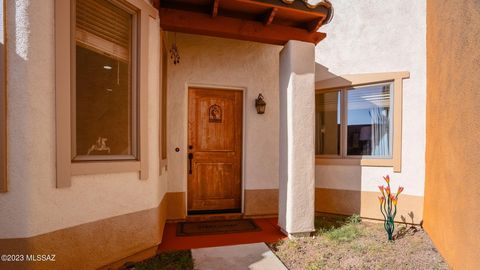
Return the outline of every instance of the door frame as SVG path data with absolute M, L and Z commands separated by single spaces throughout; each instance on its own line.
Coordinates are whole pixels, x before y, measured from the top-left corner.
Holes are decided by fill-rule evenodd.
M 240 214 L 244 215 L 245 206 L 245 202 L 244 198 L 245 194 L 245 169 L 246 153 L 245 149 L 246 141 L 246 98 L 247 88 L 245 87 L 216 84 L 194 83 L 185 83 L 185 92 L 184 99 L 186 106 L 186 111 L 184 121 L 185 134 L 184 149 L 187 149 L 188 145 L 189 132 L 188 127 L 188 116 L 190 108 L 188 100 L 189 96 L 189 89 L 194 88 L 222 90 L 229 91 L 227 90 L 242 91 L 242 146 L 242 151 L 241 178 L 241 210 Z M 188 215 L 188 174 L 186 170 L 184 170 L 185 196 L 185 211 L 187 217 Z M 184 155 L 184 164 L 188 163 L 187 155 Z

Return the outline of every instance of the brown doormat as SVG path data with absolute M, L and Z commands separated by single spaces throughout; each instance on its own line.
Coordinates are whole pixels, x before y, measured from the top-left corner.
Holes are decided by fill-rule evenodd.
M 194 222 L 181 222 L 177 224 L 177 236 L 192 236 L 199 235 L 218 234 L 239 233 L 244 232 L 261 231 L 260 227 L 257 226 L 253 220 L 249 219 L 243 219 L 241 220 L 232 220 L 216 221 Z

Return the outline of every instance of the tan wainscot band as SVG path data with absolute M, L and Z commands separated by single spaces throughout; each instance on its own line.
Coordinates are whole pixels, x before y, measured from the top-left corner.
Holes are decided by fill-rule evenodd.
M 28 238 L 0 239 L 0 254 L 12 254 L 55 255 L 55 262 L 19 262 L 1 263 L 2 269 L 21 270 L 30 269 L 43 270 L 60 269 L 73 269 L 75 265 L 80 269 L 96 269 L 100 266 L 114 264 L 119 260 L 117 264 L 122 265 L 124 261 L 133 255 L 142 259 L 155 254 L 152 249 L 157 247 L 161 241 L 166 219 L 167 206 L 165 197 L 158 207 L 105 219 L 59 230 Z

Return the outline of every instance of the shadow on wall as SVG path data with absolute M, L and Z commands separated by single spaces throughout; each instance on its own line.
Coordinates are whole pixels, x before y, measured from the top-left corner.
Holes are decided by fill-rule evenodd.
M 316 165 L 316 180 L 315 201 L 315 210 L 319 212 L 346 215 L 356 214 L 360 215 L 362 211 L 362 200 L 361 187 L 362 171 L 360 166 L 348 166 Z M 342 188 L 338 188 L 338 183 L 341 183 Z
M 20 3 L 8 4 L 2 15 L 8 14 L 5 21 L 7 30 L 5 34 L 7 42 L 0 46 L 5 46 L 6 57 L 5 70 L 6 68 L 8 110 L 7 115 L 7 127 L 8 133 L 7 140 L 8 148 L 13 150 L 8 151 L 8 192 L 0 195 L 0 205 L 4 206 L 0 212 L 0 215 L 6 215 L 0 221 L 0 228 L 5 229 L 7 235 L 0 236 L 0 254 L 48 254 L 47 250 L 40 250 L 25 238 L 10 238 L 15 236 L 30 234 L 32 221 L 28 216 L 31 211 L 33 192 L 38 192 L 29 188 L 31 181 L 36 180 L 36 175 L 32 175 L 29 167 L 22 167 L 17 164 L 26 165 L 25 161 L 30 160 L 31 150 L 33 141 L 39 137 L 34 136 L 28 136 L 24 134 L 33 134 L 31 119 L 29 117 L 32 112 L 33 97 L 28 92 L 35 91 L 44 91 L 43 87 L 33 88 L 29 87 L 28 80 L 24 78 L 32 75 L 28 67 L 31 56 L 29 44 L 31 40 L 30 33 L 29 9 L 27 0 Z M 0 269 L 31 269 L 27 262 L 0 262 Z M 44 162 L 36 165 L 42 167 L 43 174 L 51 170 L 50 165 L 54 166 L 54 163 L 48 164 L 49 158 L 37 162 Z M 44 154 L 48 157 L 55 156 L 55 148 L 49 153 Z M 9 212 L 7 208 L 16 209 Z M 55 187 L 54 179 L 51 185 Z M 11 197 L 21 198 L 15 200 Z
M 38 137 L 25 135 L 32 134 L 32 124 L 28 114 L 32 111 L 33 97 L 27 93 L 32 91 L 24 78 L 28 76 L 29 54 L 28 40 L 29 36 L 28 4 L 8 4 L 1 17 L 7 14 L 6 19 L 5 31 L 6 43 L 1 45 L 6 54 L 6 61 L 5 65 L 7 86 L 7 128 L 9 136 L 7 134 L 7 145 L 10 150 L 7 154 L 8 165 L 7 169 L 8 177 L 8 192 L 0 195 L 0 205 L 5 206 L 0 213 L 7 214 L 0 222 L 0 227 L 7 228 L 8 233 L 19 235 L 27 234 L 31 228 L 29 219 L 25 214 L 31 211 L 30 207 L 32 203 L 32 192 L 38 192 L 29 188 L 29 181 L 36 179 L 27 167 L 18 166 L 19 163 L 25 165 L 27 160 L 31 160 L 31 146 Z M 10 217 L 7 209 L 12 207 L 12 202 L 16 213 L 25 213 L 19 216 Z M 42 172 L 49 172 L 49 164 L 42 164 Z M 46 156 L 56 155 L 53 148 L 51 153 L 45 153 Z M 40 91 L 45 89 L 34 89 Z M 45 158 L 44 162 L 49 162 Z M 16 197 L 21 199 L 12 199 Z
M 318 63 L 315 63 L 315 82 L 318 82 L 333 78 L 338 78 L 341 76 L 330 72 L 328 67 L 326 67 Z M 343 85 L 343 81 L 345 85 L 351 85 L 352 83 L 351 81 L 344 79 L 342 79 L 342 83 Z
M 414 213 L 415 212 L 411 211 L 406 215 L 410 218 L 407 219 L 404 215 L 400 215 L 400 217 L 402 221 L 402 223 L 407 224 L 417 224 L 418 222 L 418 220 L 414 219 L 416 218 Z M 420 223 L 418 223 L 422 226 L 423 225 L 423 221 L 420 221 Z
M 315 171 L 316 184 L 315 197 L 315 210 L 318 212 L 338 214 L 345 215 L 360 214 L 362 206 L 361 189 L 362 171 L 360 166 L 351 165 L 347 166 L 339 165 L 321 165 L 317 164 Z M 330 72 L 328 68 L 320 64 L 315 63 L 315 81 L 318 82 L 334 78 L 339 78 L 339 75 Z M 319 112 L 316 107 L 316 123 L 319 116 Z M 345 85 L 351 84 L 349 80 L 345 80 Z M 338 113 L 334 112 L 334 119 Z M 334 123 L 335 127 L 338 124 Z

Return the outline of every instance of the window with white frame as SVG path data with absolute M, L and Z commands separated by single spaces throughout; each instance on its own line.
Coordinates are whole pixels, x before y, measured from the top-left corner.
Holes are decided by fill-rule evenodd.
M 74 85 L 72 93 L 73 102 L 72 111 L 72 155 L 74 161 L 87 160 L 133 160 L 138 158 L 138 134 L 137 121 L 138 117 L 137 106 L 138 102 L 137 71 L 137 14 L 126 6 L 117 1 L 99 0 L 77 0 L 75 7 L 75 60 Z
M 337 158 L 360 158 L 391 159 L 393 150 L 393 82 L 382 83 L 328 90 L 324 90 L 316 92 L 315 137 L 315 152 L 317 156 Z

